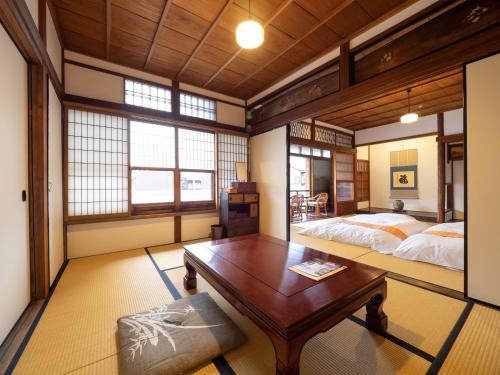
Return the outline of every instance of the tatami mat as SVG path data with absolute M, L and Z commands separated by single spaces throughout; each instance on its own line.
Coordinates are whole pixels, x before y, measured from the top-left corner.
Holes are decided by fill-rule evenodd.
M 290 241 L 296 243 L 318 250 L 338 256 L 350 259 L 354 259 L 368 253 L 375 252 L 368 248 L 352 245 L 342 243 L 298 234 L 301 228 L 292 225 L 290 228 Z
M 476 304 L 473 308 L 457 339 L 441 369 L 440 374 L 452 375 L 463 374 L 500 374 L 500 311 L 489 308 Z
M 433 356 L 436 356 L 452 330 L 460 315 L 466 306 L 465 302 L 448 297 L 403 283 L 387 278 L 388 288 L 387 300 L 384 305 L 384 310 L 389 319 L 388 333 Z M 365 321 L 366 309 L 364 308 L 354 314 Z
M 431 363 L 386 339 L 367 330 L 363 327 L 349 320 L 345 320 L 330 330 L 313 338 L 305 345 L 301 358 L 301 374 L 425 374 Z M 275 368 L 275 361 L 274 350 L 270 341 L 262 331 L 247 318 L 240 314 L 204 280 L 198 275 L 198 291 L 207 291 L 249 337 L 249 341 L 243 346 L 225 355 L 226 360 L 237 374 L 274 374 Z M 183 296 L 188 294 L 181 285 L 185 270 L 181 268 L 165 272 Z
M 426 263 L 402 259 L 391 255 L 382 254 L 374 251 L 368 254 L 363 255 L 355 259 L 356 261 L 380 268 L 389 271 L 448 288 L 463 292 L 464 283 L 463 272 L 449 269 Z
M 154 258 L 160 269 L 163 270 L 183 266 L 183 257 L 184 251 L 183 247 L 184 245 L 210 241 L 209 237 L 202 239 L 190 241 L 181 243 L 177 243 L 152 247 L 148 248 L 151 254 Z
M 144 250 L 141 249 L 70 260 L 46 309 L 15 369 L 15 374 L 62 374 L 79 370 L 79 373 L 116 373 L 117 365 L 117 349 L 115 335 L 117 318 L 129 314 L 174 301 Z

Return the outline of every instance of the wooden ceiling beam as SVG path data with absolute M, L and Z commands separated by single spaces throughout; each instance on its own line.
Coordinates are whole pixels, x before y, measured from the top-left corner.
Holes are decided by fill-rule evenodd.
M 106 51 L 106 59 L 108 59 L 109 61 L 110 55 L 110 49 L 111 29 L 111 0 L 106 0 Z
M 309 29 L 304 35 L 297 39 L 283 51 L 276 55 L 266 63 L 260 66 L 254 71 L 238 82 L 232 88 L 236 88 L 244 83 L 266 68 L 280 58 L 286 53 L 303 41 L 313 33 L 328 22 L 328 21 L 354 2 L 354 0 L 345 0 L 327 14 L 324 18 L 320 20 Z
M 274 11 L 267 21 L 262 25 L 265 30 L 290 4 L 293 4 L 293 0 L 284 0 Z M 236 52 L 232 54 L 230 58 L 214 73 L 210 76 L 208 80 L 201 87 L 205 87 L 208 85 L 228 66 L 241 52 L 244 48 L 239 48 Z
M 234 0 L 227 0 L 225 4 L 219 12 L 217 16 L 213 21 L 209 28 L 201 39 L 198 43 L 186 62 L 183 65 L 176 75 L 174 80 L 179 80 L 181 76 L 191 62 L 204 44 L 207 39 L 218 24 L 221 19 L 232 4 Z
M 157 45 L 157 42 L 159 38 L 161 31 L 166 20 L 169 9 L 173 1 L 174 0 L 165 0 L 165 4 L 159 21 L 156 29 L 155 34 L 151 43 L 149 51 L 145 62 L 143 68 L 146 71 L 147 67 L 151 60 Z

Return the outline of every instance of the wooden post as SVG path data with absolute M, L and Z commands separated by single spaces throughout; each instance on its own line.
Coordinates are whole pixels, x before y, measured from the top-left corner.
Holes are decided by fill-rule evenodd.
M 445 194 L 446 188 L 445 184 L 446 180 L 445 169 L 446 168 L 445 161 L 445 143 L 439 138 L 444 136 L 444 117 L 443 113 L 437 113 L 437 124 L 438 146 L 438 197 L 437 201 L 438 207 L 438 213 L 437 222 L 442 224 L 445 220 Z
M 29 139 L 30 145 L 30 224 L 31 250 L 30 264 L 31 282 L 31 295 L 33 300 L 40 299 L 47 297 L 50 285 L 49 266 L 48 213 L 48 158 L 47 89 L 47 70 L 43 65 L 30 64 L 30 135 Z
M 340 90 L 344 89 L 350 86 L 351 81 L 351 77 L 350 50 L 350 45 L 349 41 L 348 41 L 340 45 L 340 74 L 339 78 L 340 82 Z

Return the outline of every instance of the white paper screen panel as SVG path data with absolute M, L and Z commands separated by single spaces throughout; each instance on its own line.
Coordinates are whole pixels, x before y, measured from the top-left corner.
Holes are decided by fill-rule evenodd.
M 215 137 L 214 133 L 180 128 L 178 130 L 179 158 L 179 168 L 184 169 L 207 170 L 215 170 Z
M 218 138 L 218 184 L 219 189 L 228 188 L 231 186 L 231 182 L 236 181 L 236 163 L 248 163 L 248 141 L 247 137 L 238 136 L 229 134 L 219 133 Z
M 128 211 L 128 123 L 126 118 L 104 114 L 70 109 L 68 115 L 68 216 L 81 216 L 124 213 Z

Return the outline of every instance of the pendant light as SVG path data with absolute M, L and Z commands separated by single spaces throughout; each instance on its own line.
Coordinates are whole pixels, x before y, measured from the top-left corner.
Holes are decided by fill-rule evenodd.
M 400 121 L 402 124 L 406 124 L 413 123 L 417 121 L 419 117 L 417 113 L 413 112 L 410 111 L 410 93 L 411 89 L 407 89 L 407 93 L 408 107 L 407 113 L 403 115 L 400 117 Z
M 259 47 L 263 43 L 264 39 L 264 29 L 261 24 L 256 21 L 251 20 L 251 15 L 250 0 L 249 1 L 249 15 L 248 20 L 242 22 L 237 26 L 236 31 L 236 38 L 237 44 L 241 47 L 245 49 L 253 49 Z

